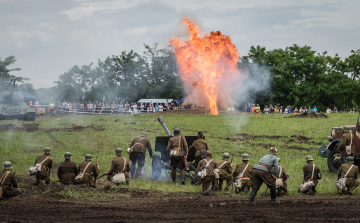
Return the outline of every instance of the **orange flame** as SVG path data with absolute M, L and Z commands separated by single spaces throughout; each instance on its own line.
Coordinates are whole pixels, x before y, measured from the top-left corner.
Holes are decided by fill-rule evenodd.
M 192 88 L 193 92 L 201 92 L 207 100 L 206 105 L 210 107 L 210 114 L 214 115 L 218 115 L 219 100 L 227 97 L 231 98 L 231 92 L 225 87 L 235 78 L 232 78 L 240 73 L 237 69 L 237 64 L 239 56 L 238 52 L 235 46 L 232 42 L 229 36 L 224 35 L 219 31 L 214 31 L 209 34 L 207 34 L 202 38 L 197 35 L 201 30 L 188 19 L 183 19 L 181 23 L 186 23 L 186 27 L 190 32 L 189 40 L 186 42 L 176 38 L 171 39 L 170 42 L 175 50 L 175 53 L 179 67 L 180 74 L 186 85 Z M 222 99 L 221 101 L 221 106 L 229 106 Z M 218 96 L 222 93 L 221 97 Z

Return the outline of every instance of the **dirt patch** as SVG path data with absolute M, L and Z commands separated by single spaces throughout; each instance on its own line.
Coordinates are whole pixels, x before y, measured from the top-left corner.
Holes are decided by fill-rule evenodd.
M 121 120 L 117 119 L 113 122 L 117 122 Z
M 85 129 L 92 129 L 96 131 L 103 131 L 104 129 L 102 125 L 100 126 L 96 126 L 93 124 L 92 124 L 88 126 L 84 126 L 72 125 L 70 127 L 66 128 L 58 128 L 44 129 L 40 129 L 40 131 L 42 131 L 46 133 L 59 132 L 80 132 L 84 130 Z
M 320 114 L 316 114 L 315 112 L 308 113 L 307 112 L 299 114 L 286 117 L 284 118 L 330 118 L 326 115 L 321 113 Z
M 10 132 L 17 131 L 18 127 L 16 125 L 12 124 L 8 124 L 4 125 L 0 125 L 0 132 Z
M 181 193 L 164 195 L 155 191 L 138 190 L 127 188 L 112 188 L 105 193 L 121 194 L 126 195 L 119 201 L 118 197 L 105 202 L 90 199 L 82 200 L 65 199 L 60 192 L 66 190 L 68 186 L 64 186 L 58 183 L 53 183 L 48 186 L 43 185 L 36 187 L 29 185 L 25 188 L 24 194 L 7 201 L 0 201 L 1 205 L 0 218 L 2 222 L 39 222 L 45 220 L 49 222 L 101 222 L 185 222 L 204 222 L 204 218 L 208 222 L 237 222 L 240 217 L 242 222 L 303 222 L 305 218 L 313 222 L 340 222 L 359 221 L 353 213 L 357 213 L 360 202 L 360 197 L 336 196 L 327 196 L 279 197 L 280 203 L 271 203 L 269 195 L 263 198 L 259 195 L 255 198 L 255 202 L 251 204 L 246 203 L 249 196 L 233 197 L 226 195 L 204 196 L 196 193 Z M 104 189 L 81 188 L 75 187 L 75 190 L 84 192 L 102 190 Z M 26 184 L 33 183 L 34 179 L 28 178 Z

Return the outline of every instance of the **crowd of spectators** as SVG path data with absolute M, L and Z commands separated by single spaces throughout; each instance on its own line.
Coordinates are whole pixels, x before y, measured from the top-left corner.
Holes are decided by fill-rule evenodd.
M 275 114 L 284 114 L 299 113 L 303 113 L 307 112 L 308 113 L 313 112 L 317 113 L 319 111 L 318 110 L 315 104 L 313 107 L 309 106 L 299 107 L 294 107 L 294 109 L 291 105 L 285 106 L 287 107 L 279 106 L 274 106 L 270 103 L 269 106 L 265 106 L 261 111 L 259 104 L 254 104 L 251 106 L 249 102 L 246 106 L 245 104 L 244 110 L 245 112 L 254 113 Z M 355 113 L 357 109 L 353 108 L 349 108 L 348 104 L 345 110 L 341 111 L 340 111 L 335 107 L 332 109 L 328 107 L 327 108 L 325 112 L 328 113 L 335 113 L 342 112 Z

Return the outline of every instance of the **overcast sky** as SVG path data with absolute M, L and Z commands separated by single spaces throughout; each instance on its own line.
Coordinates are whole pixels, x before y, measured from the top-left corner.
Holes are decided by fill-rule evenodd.
M 12 67 L 19 67 L 23 70 L 12 74 L 19 76 L 28 77 L 35 88 L 53 86 L 59 75 L 69 70 L 72 66 L 88 64 L 99 59 L 104 60 L 107 56 L 118 55 L 123 51 L 133 50 L 139 53 L 144 51 L 143 44 L 153 45 L 158 42 L 161 47 L 166 47 L 170 38 L 180 33 L 181 28 L 180 19 L 187 17 L 196 18 L 196 23 L 202 28 L 203 32 L 220 31 L 225 35 L 229 35 L 238 49 L 241 56 L 247 54 L 251 45 L 264 45 L 267 49 L 282 48 L 293 44 L 308 45 L 318 52 L 328 51 L 333 56 L 336 52 L 343 58 L 350 56 L 350 51 L 360 49 L 360 12 L 360 0 L 354 0 L 341 1 L 337 0 L 246 0 L 183 0 L 179 1 L 161 0 L 56 0 L 0 0 L 0 55 L 2 59 L 11 55 L 15 56 L 18 62 Z

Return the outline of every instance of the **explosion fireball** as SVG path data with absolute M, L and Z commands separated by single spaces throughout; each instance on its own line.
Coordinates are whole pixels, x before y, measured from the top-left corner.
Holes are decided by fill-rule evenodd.
M 213 31 L 209 34 L 205 34 L 203 38 L 199 37 L 200 29 L 192 22 L 188 19 L 183 19 L 181 23 L 186 23 L 186 27 L 190 32 L 189 40 L 185 42 L 176 37 L 171 39 L 170 42 L 174 48 L 180 74 L 185 84 L 191 88 L 192 92 L 188 97 L 190 101 L 196 104 L 204 104 L 210 108 L 210 114 L 214 115 L 218 115 L 219 107 L 233 106 L 232 95 L 239 82 L 237 81 L 240 74 L 237 68 L 237 64 L 239 57 L 239 53 L 229 36 L 224 35 L 219 31 Z

